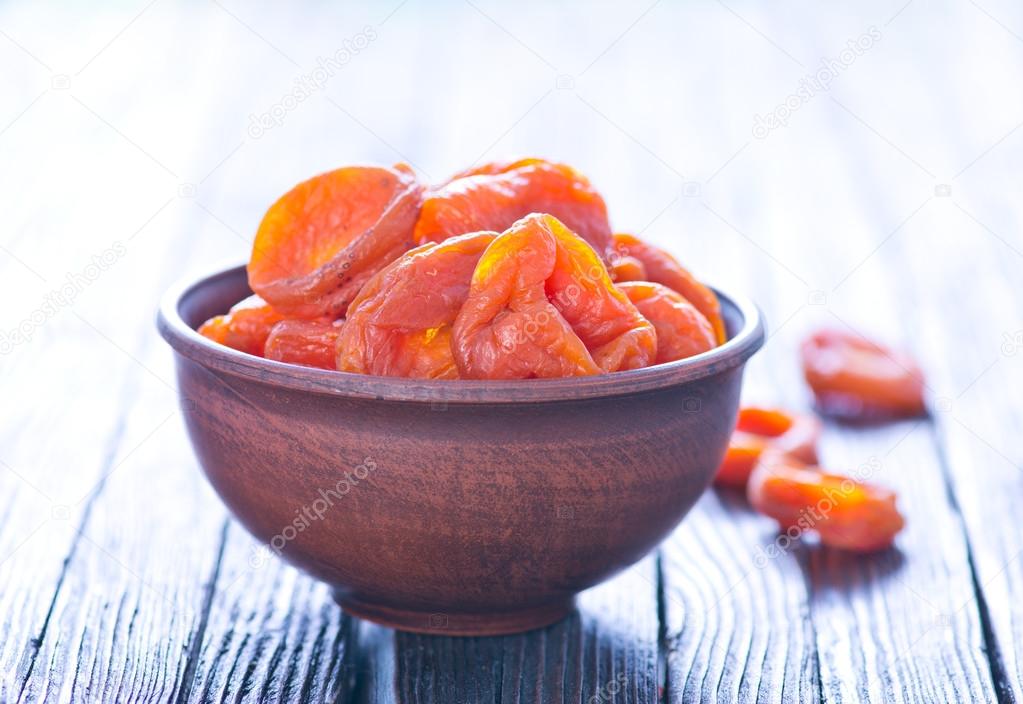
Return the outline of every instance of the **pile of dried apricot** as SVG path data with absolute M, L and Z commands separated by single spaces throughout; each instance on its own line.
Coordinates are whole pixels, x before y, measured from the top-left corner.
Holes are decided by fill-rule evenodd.
M 595 375 L 666 363 L 705 352 L 724 342 L 726 335 L 717 296 L 664 251 L 633 236 L 612 233 L 604 200 L 583 175 L 567 165 L 532 158 L 473 167 L 436 186 L 421 184 L 408 166 L 339 168 L 299 184 L 270 207 L 256 233 L 247 275 L 254 295 L 201 326 L 198 332 L 233 349 L 283 362 L 363 374 L 436 379 L 516 379 Z
M 898 511 L 894 492 L 858 478 L 825 472 L 818 465 L 817 443 L 822 425 L 814 416 L 758 407 L 741 408 L 733 434 L 715 479 L 716 485 L 744 490 L 753 509 L 776 520 L 783 532 L 815 532 L 822 544 L 855 552 L 867 552 L 889 548 L 906 521 Z M 926 412 L 923 375 L 912 357 L 850 332 L 820 329 L 805 339 L 800 349 L 804 377 L 813 394 L 818 413 L 841 421 L 863 423 L 917 416 Z

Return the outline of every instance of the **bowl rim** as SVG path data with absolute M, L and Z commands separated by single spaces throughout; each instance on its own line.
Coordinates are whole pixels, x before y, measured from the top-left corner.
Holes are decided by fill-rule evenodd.
M 177 354 L 209 370 L 283 389 L 348 398 L 439 404 L 498 404 L 555 402 L 605 398 L 661 390 L 718 374 L 744 364 L 765 342 L 765 327 L 760 309 L 746 297 L 723 293 L 719 288 L 711 287 L 725 305 L 734 306 L 742 317 L 742 327 L 723 344 L 709 351 L 684 359 L 640 369 L 593 376 L 520 380 L 435 380 L 377 376 L 305 367 L 261 358 L 223 346 L 199 334 L 184 321 L 179 309 L 185 299 L 222 280 L 246 275 L 244 264 L 210 272 L 197 278 L 184 278 L 170 287 L 161 300 L 157 320 L 158 331 Z

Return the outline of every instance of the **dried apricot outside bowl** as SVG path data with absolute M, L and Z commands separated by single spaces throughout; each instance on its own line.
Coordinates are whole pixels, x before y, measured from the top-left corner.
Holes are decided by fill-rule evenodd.
M 734 428 L 744 365 L 765 339 L 760 315 L 753 303 L 718 292 L 730 339 L 714 349 L 678 362 L 590 377 L 511 381 L 406 379 L 339 372 L 286 364 L 237 352 L 197 334 L 198 324 L 250 294 L 243 266 L 174 287 L 162 302 L 159 331 L 173 348 L 187 429 L 205 474 L 235 516 L 269 550 L 331 585 L 338 602 L 353 614 L 404 630 L 469 635 L 519 632 L 552 623 L 572 611 L 574 595 L 638 561 L 676 526 L 714 477 Z

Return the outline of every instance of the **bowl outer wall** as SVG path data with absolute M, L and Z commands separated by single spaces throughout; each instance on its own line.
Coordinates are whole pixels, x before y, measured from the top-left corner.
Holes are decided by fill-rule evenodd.
M 723 455 L 737 413 L 743 361 L 763 340 L 759 319 L 752 333 L 735 304 L 723 297 L 730 328 L 754 336 L 753 346 L 735 348 L 743 358 L 720 361 L 709 372 L 656 388 L 618 389 L 614 395 L 515 402 L 398 400 L 313 390 L 276 382 L 274 363 L 254 358 L 240 371 L 173 343 L 188 432 L 206 474 L 229 508 L 251 533 L 284 558 L 334 586 L 342 597 L 410 611 L 479 613 L 534 606 L 570 597 L 640 559 L 679 522 L 709 483 Z M 243 270 L 235 269 L 188 288 L 174 304 L 190 327 L 247 294 Z M 176 335 L 164 309 L 160 325 L 166 338 Z M 271 370 L 264 375 L 250 372 L 260 362 Z

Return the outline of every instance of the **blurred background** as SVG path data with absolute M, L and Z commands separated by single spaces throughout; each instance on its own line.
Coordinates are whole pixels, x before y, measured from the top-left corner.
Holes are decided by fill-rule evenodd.
M 604 192 L 616 228 L 657 240 L 708 281 L 753 293 L 764 283 L 784 316 L 770 321 L 776 330 L 817 291 L 815 299 L 868 319 L 877 308 L 906 308 L 870 281 L 890 250 L 929 254 L 925 284 L 966 293 L 997 273 L 976 267 L 979 249 L 1006 265 L 1020 265 L 1019 219 L 1012 196 L 1020 193 L 1022 13 L 1012 2 L 953 0 L 939 4 L 870 2 L 840 9 L 793 2 L 769 11 L 753 3 L 659 2 L 642 5 L 457 2 L 333 3 L 291 8 L 271 4 L 156 2 L 79 7 L 6 5 L 0 12 L 0 60 L 3 66 L 0 141 L 5 216 L 2 330 L 9 338 L 56 287 L 118 241 L 125 250 L 66 306 L 26 332 L 34 339 L 60 333 L 90 348 L 99 340 L 76 313 L 128 350 L 136 344 L 138 316 L 149 316 L 163 280 L 246 259 L 252 234 L 268 204 L 298 181 L 341 164 L 409 162 L 425 180 L 438 180 L 473 162 L 518 155 L 539 155 L 576 165 Z M 131 286 L 145 270 L 145 289 Z
M 1023 182 L 1023 7 L 1009 0 L 875 1 L 826 7 L 812 2 L 499 3 L 491 0 L 360 2 L 306 4 L 144 1 L 95 4 L 7 3 L 0 7 L 0 361 L 4 392 L 0 482 L 0 582 L 18 574 L 20 586 L 0 592 L 1 612 L 31 633 L 52 611 L 71 640 L 77 617 L 110 602 L 89 585 L 105 579 L 158 606 L 151 632 L 176 644 L 190 626 L 166 614 L 196 606 L 210 567 L 244 541 L 197 472 L 184 438 L 169 353 L 152 325 L 159 297 L 172 281 L 243 261 L 267 205 L 301 179 L 344 164 L 408 162 L 429 182 L 480 161 L 530 154 L 566 162 L 587 174 L 608 202 L 613 225 L 667 247 L 703 280 L 753 297 L 768 315 L 769 342 L 747 369 L 747 401 L 806 406 L 794 350 L 807 331 L 822 325 L 852 329 L 914 352 L 925 369 L 935 422 L 885 431 L 881 437 L 832 439 L 832 459 L 843 470 L 891 447 L 878 480 L 898 487 L 911 524 L 900 544 L 910 558 L 900 574 L 919 591 L 928 590 L 939 545 L 971 554 L 994 609 L 1011 610 L 1008 585 L 1020 576 L 1018 533 L 985 520 L 1019 495 L 1023 419 L 1013 398 L 1023 386 L 1023 242 L 1019 204 Z M 277 572 L 270 600 L 313 591 L 294 574 Z M 0 643 L 0 664 L 22 663 L 21 644 Z M 245 549 L 219 573 L 245 582 Z M 1007 624 L 1000 644 L 1012 648 L 1016 633 Z

